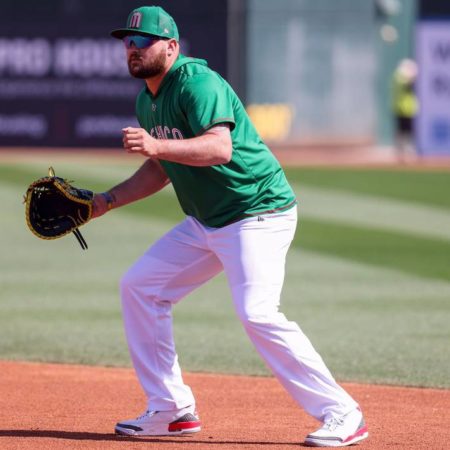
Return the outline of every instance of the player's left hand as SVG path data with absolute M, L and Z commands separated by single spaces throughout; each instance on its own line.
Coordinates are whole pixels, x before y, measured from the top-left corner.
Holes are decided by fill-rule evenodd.
M 150 136 L 150 135 L 146 130 L 142 128 L 127 127 L 122 129 L 123 135 L 123 141 L 124 149 L 129 153 L 139 153 L 147 157 L 154 158 L 158 156 L 158 150 L 160 143 L 158 140 Z

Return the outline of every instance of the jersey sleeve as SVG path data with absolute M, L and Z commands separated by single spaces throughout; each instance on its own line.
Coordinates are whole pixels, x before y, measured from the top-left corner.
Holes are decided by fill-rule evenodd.
M 214 73 L 202 73 L 191 77 L 186 83 L 181 93 L 180 100 L 182 109 L 193 132 L 197 136 L 202 134 L 207 130 L 215 125 L 222 123 L 229 123 L 231 131 L 235 125 L 235 120 L 233 110 L 233 105 L 229 87 L 224 80 Z

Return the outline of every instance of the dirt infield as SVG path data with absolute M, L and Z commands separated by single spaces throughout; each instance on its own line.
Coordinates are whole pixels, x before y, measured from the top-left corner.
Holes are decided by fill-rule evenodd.
M 145 400 L 132 370 L 128 369 L 30 363 L 0 362 L 0 450 L 34 450 L 85 449 L 94 450 L 159 448 L 163 450 L 208 449 L 238 450 L 251 449 L 280 449 L 298 448 L 306 433 L 317 428 L 317 422 L 297 407 L 274 378 L 193 374 L 186 374 L 185 379 L 195 393 L 203 426 L 202 432 L 190 437 L 132 438 L 115 436 L 112 432 L 115 421 L 139 415 L 145 408 Z M 450 406 L 450 390 L 440 390 L 348 384 L 343 385 L 359 402 L 365 413 L 369 428 L 370 438 L 358 446 L 361 450 L 406 449 L 438 450 L 449 448 L 450 432 L 448 421 Z

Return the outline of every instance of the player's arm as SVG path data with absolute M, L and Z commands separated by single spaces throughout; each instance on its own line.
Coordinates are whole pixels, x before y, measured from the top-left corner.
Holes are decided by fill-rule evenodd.
M 194 166 L 208 166 L 228 163 L 231 159 L 232 155 L 232 141 L 230 131 L 230 126 L 227 122 L 212 127 L 199 136 L 194 138 L 178 140 L 173 139 L 167 140 L 154 139 L 145 129 L 129 127 L 124 129 L 123 143 L 126 151 L 130 153 L 139 153 L 149 158 L 159 159 Z
M 170 182 L 164 170 L 157 160 L 149 159 L 128 179 L 117 185 L 105 193 L 94 195 L 93 217 L 98 217 L 106 213 L 109 209 L 116 208 L 123 206 L 149 196 L 159 191 Z

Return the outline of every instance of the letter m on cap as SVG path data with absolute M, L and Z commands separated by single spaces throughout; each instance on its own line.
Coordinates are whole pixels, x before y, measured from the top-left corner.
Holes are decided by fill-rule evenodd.
M 128 26 L 130 28 L 139 28 L 141 24 L 142 16 L 143 15 L 139 12 L 134 12 L 130 18 Z

